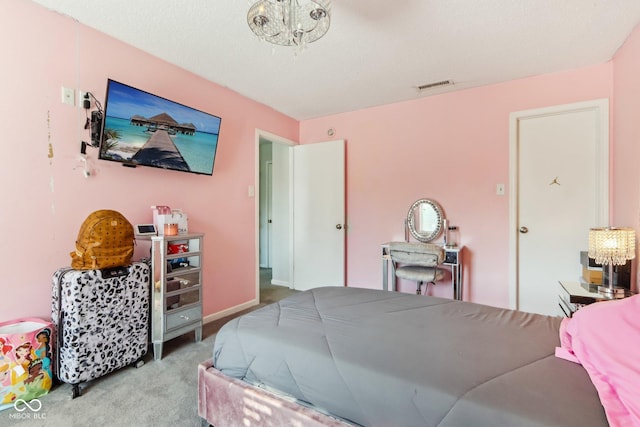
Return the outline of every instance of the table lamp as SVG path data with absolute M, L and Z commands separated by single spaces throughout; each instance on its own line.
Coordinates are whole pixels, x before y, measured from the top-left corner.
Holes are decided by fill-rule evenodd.
M 625 292 L 625 288 L 614 286 L 613 279 L 613 265 L 624 265 L 629 260 L 635 258 L 635 230 L 631 228 L 605 227 L 607 228 L 591 228 L 589 232 L 589 243 L 588 256 L 595 259 L 595 262 L 602 265 L 603 269 L 608 266 L 609 272 L 608 286 L 604 282 L 604 273 L 603 276 L 603 285 L 598 287 L 598 292 L 610 298 L 623 297 Z

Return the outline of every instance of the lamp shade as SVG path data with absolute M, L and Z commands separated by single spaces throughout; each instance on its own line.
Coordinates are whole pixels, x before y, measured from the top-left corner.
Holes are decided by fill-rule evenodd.
M 635 258 L 635 230 L 631 228 L 627 228 L 608 227 L 606 228 L 591 228 L 589 232 L 589 242 L 588 257 L 595 259 L 595 263 L 606 265 L 624 265 L 629 260 Z

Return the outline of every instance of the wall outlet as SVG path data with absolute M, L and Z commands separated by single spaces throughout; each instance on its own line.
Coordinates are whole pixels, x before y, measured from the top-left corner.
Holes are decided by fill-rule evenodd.
M 85 101 L 84 97 L 87 92 L 80 90 L 78 92 L 78 100 L 77 104 L 80 108 L 84 108 L 84 101 Z M 90 102 L 90 99 L 89 100 Z

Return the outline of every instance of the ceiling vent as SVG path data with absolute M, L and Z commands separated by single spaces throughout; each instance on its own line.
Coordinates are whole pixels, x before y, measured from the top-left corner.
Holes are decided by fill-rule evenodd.
M 417 87 L 420 92 L 430 89 L 438 87 L 446 86 L 454 84 L 452 80 L 442 80 L 444 81 L 435 82 L 422 85 L 421 85 Z

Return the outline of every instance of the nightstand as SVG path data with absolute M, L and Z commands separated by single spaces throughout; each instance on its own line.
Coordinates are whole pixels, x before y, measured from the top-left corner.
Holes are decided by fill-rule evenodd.
M 560 311 L 559 315 L 566 317 L 571 317 L 579 309 L 584 306 L 597 302 L 613 300 L 612 299 L 597 292 L 591 292 L 587 290 L 578 282 L 560 281 L 558 300 Z M 631 291 L 626 291 L 624 297 L 628 297 L 634 294 Z

